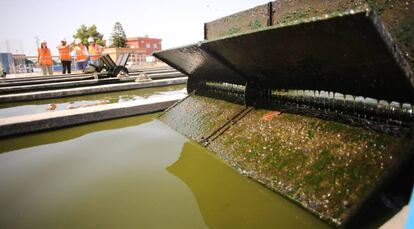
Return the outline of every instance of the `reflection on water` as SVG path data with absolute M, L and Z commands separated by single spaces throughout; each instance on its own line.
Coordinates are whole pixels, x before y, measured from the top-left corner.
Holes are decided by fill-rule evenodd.
M 11 117 L 21 115 L 33 114 L 38 113 L 80 108 L 114 103 L 119 103 L 146 99 L 155 97 L 185 93 L 185 89 L 186 85 L 174 85 L 172 86 L 150 88 L 145 88 L 133 90 L 117 92 L 106 93 L 87 95 L 63 98 L 43 100 L 22 102 L 0 104 L 0 118 Z
M 184 146 L 179 159 L 172 165 L 167 168 L 168 171 L 178 177 L 190 188 L 196 199 L 201 213 L 207 225 L 211 228 L 329 228 L 329 226 L 323 223 L 316 218 L 292 203 L 248 178 L 242 176 L 222 162 L 210 153 L 206 152 L 205 148 L 192 142 L 187 142 Z
M 29 135 L 18 136 L 14 137 L 0 138 L 0 153 L 8 152 L 8 151 L 41 145 L 54 143 L 68 140 L 79 137 L 92 132 L 115 129 L 138 125 L 147 122 L 151 121 L 157 114 L 148 114 L 139 116 L 113 120 L 108 121 L 104 121 L 93 123 L 87 125 L 83 125 L 54 130 L 47 131 Z
M 151 121 L 150 115 L 143 119 L 138 116 L 134 126 L 120 128 L 119 121 L 104 122 L 110 128 L 88 125 L 51 132 L 62 137 L 51 142 L 44 134 L 36 134 L 3 141 L 0 145 L 13 144 L 17 149 L 8 146 L 6 152 L 0 155 L 0 228 L 319 228 L 327 226 L 303 210 L 264 188 L 260 185 L 238 174 L 200 146 L 188 140 L 158 121 Z M 33 142 L 30 146 L 24 144 L 28 141 Z M 102 131 L 92 132 L 93 128 Z M 128 122 L 133 123 L 130 118 Z

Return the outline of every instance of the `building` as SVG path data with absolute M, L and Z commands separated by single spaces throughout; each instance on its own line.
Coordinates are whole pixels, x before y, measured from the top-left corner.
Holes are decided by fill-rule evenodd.
M 131 48 L 135 48 L 144 49 L 146 53 L 147 56 L 151 55 L 156 51 L 160 51 L 162 48 L 162 44 L 161 46 L 162 39 L 156 38 L 151 38 L 146 35 L 147 36 L 141 37 L 135 37 L 127 38 L 127 47 Z

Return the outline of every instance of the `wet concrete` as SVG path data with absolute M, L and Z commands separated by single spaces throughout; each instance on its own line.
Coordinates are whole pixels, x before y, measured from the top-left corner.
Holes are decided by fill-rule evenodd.
M 162 87 L 148 88 L 117 92 L 105 93 L 70 97 L 44 100 L 31 101 L 0 104 L 0 118 L 11 117 L 21 115 L 34 114 L 38 113 L 49 112 L 87 107 L 108 104 L 125 102 L 139 100 L 180 93 L 185 93 L 185 86 L 183 83 L 182 85 L 178 85 Z
M 0 103 L 14 102 L 21 101 L 28 101 L 45 99 L 66 97 L 71 96 L 76 96 L 80 95 L 102 93 L 109 92 L 130 90 L 143 88 L 164 86 L 171 85 L 182 84 L 187 82 L 187 77 L 178 77 L 180 78 L 168 79 L 164 79 L 154 80 L 146 82 L 139 82 L 123 83 L 107 85 L 96 86 L 92 86 L 76 88 L 63 89 L 51 90 L 32 92 L 21 93 L 6 95 L 0 95 Z
M 151 121 L 154 115 L 147 115 L 138 117 L 100 123 L 1 140 L 0 169 L 0 228 L 118 228 L 122 227 L 145 228 L 312 228 L 329 228 L 328 226 L 302 209 L 260 185 L 240 175 L 203 148 L 174 131 L 158 121 Z M 126 128 L 126 124 L 133 125 Z
M 65 110 L 28 115 L 24 115 L 0 119 L 0 137 L 16 135 L 59 128 L 81 124 L 131 116 L 163 111 L 188 95 L 184 94 L 175 94 L 173 95 L 162 96 L 141 100 L 131 101 L 122 103 L 108 104 L 69 110 Z

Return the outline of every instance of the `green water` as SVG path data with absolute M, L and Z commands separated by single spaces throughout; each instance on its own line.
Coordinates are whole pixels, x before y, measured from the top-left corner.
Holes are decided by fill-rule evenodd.
M 146 88 L 125 91 L 105 93 L 77 96 L 62 98 L 42 100 L 8 103 L 0 104 L 0 118 L 39 113 L 71 109 L 75 109 L 83 107 L 93 106 L 105 104 L 118 103 L 139 100 L 161 96 L 181 93 L 185 93 L 185 83 L 180 85 L 166 86 L 162 87 Z
M 159 121 L 153 119 L 155 114 L 111 121 L 24 136 L 0 140 L 1 151 L 0 158 L 0 228 L 328 228 L 328 226 L 309 213 L 253 181 L 240 175 L 202 147 L 179 134 Z

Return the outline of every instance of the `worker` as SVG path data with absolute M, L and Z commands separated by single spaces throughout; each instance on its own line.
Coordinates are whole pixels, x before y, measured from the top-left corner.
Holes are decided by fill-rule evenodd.
M 103 47 L 102 47 L 95 43 L 94 39 L 91 37 L 89 37 L 88 40 L 89 45 L 88 48 L 90 56 L 91 64 L 98 66 L 98 59 L 100 58 L 102 51 Z
M 72 58 L 70 54 L 71 50 L 71 45 L 69 44 L 67 44 L 67 42 L 66 38 L 62 38 L 61 41 L 61 45 L 58 46 L 59 54 L 62 65 L 62 74 L 66 74 L 66 70 L 68 74 L 71 74 L 71 66 Z
M 40 48 L 38 48 L 38 63 L 40 66 L 42 70 L 43 75 L 53 75 L 52 66 L 53 65 L 52 56 L 50 50 L 47 46 L 47 42 L 44 40 L 42 40 L 40 44 Z
M 88 59 L 88 55 L 89 55 L 86 47 L 84 46 L 79 38 L 76 38 L 75 40 L 75 44 L 76 46 L 74 47 L 76 54 L 76 58 L 78 69 L 84 72 L 87 66 L 88 62 L 87 57 Z

